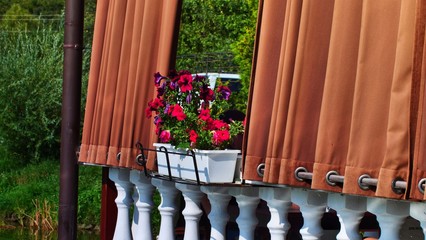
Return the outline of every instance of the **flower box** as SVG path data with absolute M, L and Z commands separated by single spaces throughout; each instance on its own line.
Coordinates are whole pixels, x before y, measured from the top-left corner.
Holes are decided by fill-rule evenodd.
M 238 150 L 201 150 L 195 149 L 194 152 L 198 171 L 199 181 L 205 183 L 233 183 L 236 165 L 238 154 L 242 151 Z M 187 154 L 189 152 L 179 149 L 175 149 L 171 144 L 165 144 L 155 143 L 154 146 L 156 147 L 157 153 L 158 173 L 161 175 L 169 176 L 168 164 L 166 158 L 166 153 L 169 157 L 170 167 L 170 172 L 171 176 L 186 180 L 197 180 L 194 163 L 193 156 Z

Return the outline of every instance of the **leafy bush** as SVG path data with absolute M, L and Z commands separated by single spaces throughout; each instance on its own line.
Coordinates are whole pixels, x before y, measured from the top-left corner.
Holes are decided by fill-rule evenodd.
M 30 31 L 0 31 L 0 40 L 3 44 L 0 48 L 0 63 L 2 67 L 0 74 L 0 118 L 0 143 L 4 145 L 9 153 L 22 160 L 30 159 L 36 161 L 43 157 L 58 158 L 59 150 L 61 115 L 61 108 L 63 61 L 63 28 L 44 27 L 43 29 L 37 29 Z M 84 70 L 84 84 L 87 80 L 90 51 L 85 51 L 84 57 L 85 61 Z
M 1 140 L 8 150 L 22 158 L 31 158 L 37 160 L 42 156 L 58 156 L 59 145 L 61 105 L 62 70 L 63 55 L 62 51 L 63 33 L 52 29 L 44 29 L 31 32 L 20 32 L 6 31 L 0 33 L 0 38 L 2 42 L 0 63 L 2 67 L 0 74 L 0 99 L 4 100 L 0 102 L 0 132 Z

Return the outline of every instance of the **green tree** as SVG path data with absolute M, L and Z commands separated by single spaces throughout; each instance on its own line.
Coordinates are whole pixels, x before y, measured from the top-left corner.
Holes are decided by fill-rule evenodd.
M 184 0 L 181 18 L 180 32 L 178 44 L 178 56 L 183 57 L 178 59 L 177 68 L 182 69 L 195 68 L 197 64 L 203 64 L 199 61 L 213 61 L 215 57 L 219 58 L 223 61 L 229 61 L 234 64 L 232 59 L 222 59 L 220 55 L 209 55 L 207 59 L 201 56 L 210 53 L 231 53 L 231 46 L 246 30 L 252 11 L 249 1 L 245 0 Z M 214 71 L 221 71 L 222 69 L 216 70 L 217 66 L 210 66 L 212 69 L 207 70 L 211 71 L 216 68 Z M 233 65 L 220 62 L 217 64 L 228 65 Z
M 0 63 L 2 67 L 0 74 L 0 99 L 4 99 L 0 103 L 0 132 L 4 144 L 9 152 L 14 154 L 23 159 L 32 159 L 36 160 L 48 156 L 57 156 L 59 147 L 59 135 L 61 103 L 62 55 L 63 33 L 50 29 L 44 29 L 31 32 L 1 32 L 0 38 L 3 43 L 0 52 Z
M 258 8 L 258 0 L 246 0 L 248 6 L 251 11 L 244 23 L 244 32 L 240 34 L 237 41 L 231 44 L 231 48 L 235 58 L 235 62 L 237 62 L 239 67 L 239 71 L 241 78 L 241 83 L 242 87 L 240 91 L 233 98 L 234 103 L 237 109 L 241 111 L 245 112 L 247 107 L 248 92 L 250 85 L 250 79 L 251 75 L 254 41 L 255 43 L 255 37 Z
M 235 107 L 239 110 L 245 112 L 246 108 L 254 41 L 257 15 L 257 0 L 185 0 L 183 6 L 178 47 L 178 53 L 177 68 L 197 72 L 201 69 L 208 71 L 231 71 L 240 73 L 242 77 L 242 90 L 232 96 L 232 100 Z M 221 57 L 224 56 L 218 53 L 231 53 L 231 59 Z M 224 66 L 231 66 L 231 68 L 221 68 Z M 206 64 L 207 60 L 212 62 Z M 216 53 L 212 54 L 205 55 L 208 53 Z

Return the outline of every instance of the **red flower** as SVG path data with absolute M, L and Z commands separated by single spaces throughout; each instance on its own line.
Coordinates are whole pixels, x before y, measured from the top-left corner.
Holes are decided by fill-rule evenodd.
M 189 134 L 189 138 L 192 145 L 192 143 L 194 144 L 196 143 L 198 136 L 198 135 L 195 130 L 190 130 Z
M 206 123 L 204 128 L 202 129 L 207 130 L 215 130 L 214 124 L 214 120 L 211 118 L 209 118 L 205 120 Z
M 171 114 L 172 116 L 177 118 L 178 121 L 181 121 L 185 119 L 186 117 L 186 116 L 181 106 L 177 104 L 175 104 L 172 108 L 171 106 L 172 111 Z
M 213 134 L 212 141 L 214 145 L 219 145 L 223 143 L 224 141 L 228 141 L 230 138 L 230 134 L 228 130 L 216 130 L 218 131 L 213 131 Z
M 186 92 L 192 90 L 192 75 L 187 73 L 185 73 L 179 77 L 178 84 L 182 92 Z
M 171 134 L 169 130 L 166 130 L 162 131 L 159 137 L 161 142 L 164 143 L 166 143 L 170 142 L 171 138 Z
M 206 120 L 210 118 L 210 109 L 204 109 L 202 110 L 201 111 L 198 117 L 198 118 L 204 121 L 208 121 Z
M 151 118 L 152 116 L 152 112 L 151 107 L 147 107 L 145 110 L 146 119 L 147 118 Z
M 203 87 L 200 92 L 200 98 L 205 101 L 213 101 L 215 98 L 214 91 L 208 87 Z
M 220 130 L 225 129 L 229 129 L 229 125 L 221 120 L 214 120 L 213 123 L 214 128 Z
M 163 107 L 164 105 L 163 101 L 159 98 L 156 98 L 152 100 L 148 103 L 148 105 L 151 109 L 152 110 L 157 110 L 159 107 Z

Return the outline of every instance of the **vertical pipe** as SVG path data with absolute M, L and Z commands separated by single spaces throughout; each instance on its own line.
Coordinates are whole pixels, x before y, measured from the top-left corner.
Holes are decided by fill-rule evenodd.
M 64 42 L 63 85 L 62 108 L 61 139 L 60 166 L 60 183 L 59 202 L 58 239 L 62 240 L 77 239 L 77 216 L 78 182 L 77 147 L 78 149 L 80 126 L 80 110 L 81 88 L 82 66 L 83 29 L 84 7 L 84 0 L 66 0 L 65 5 L 65 23 Z

